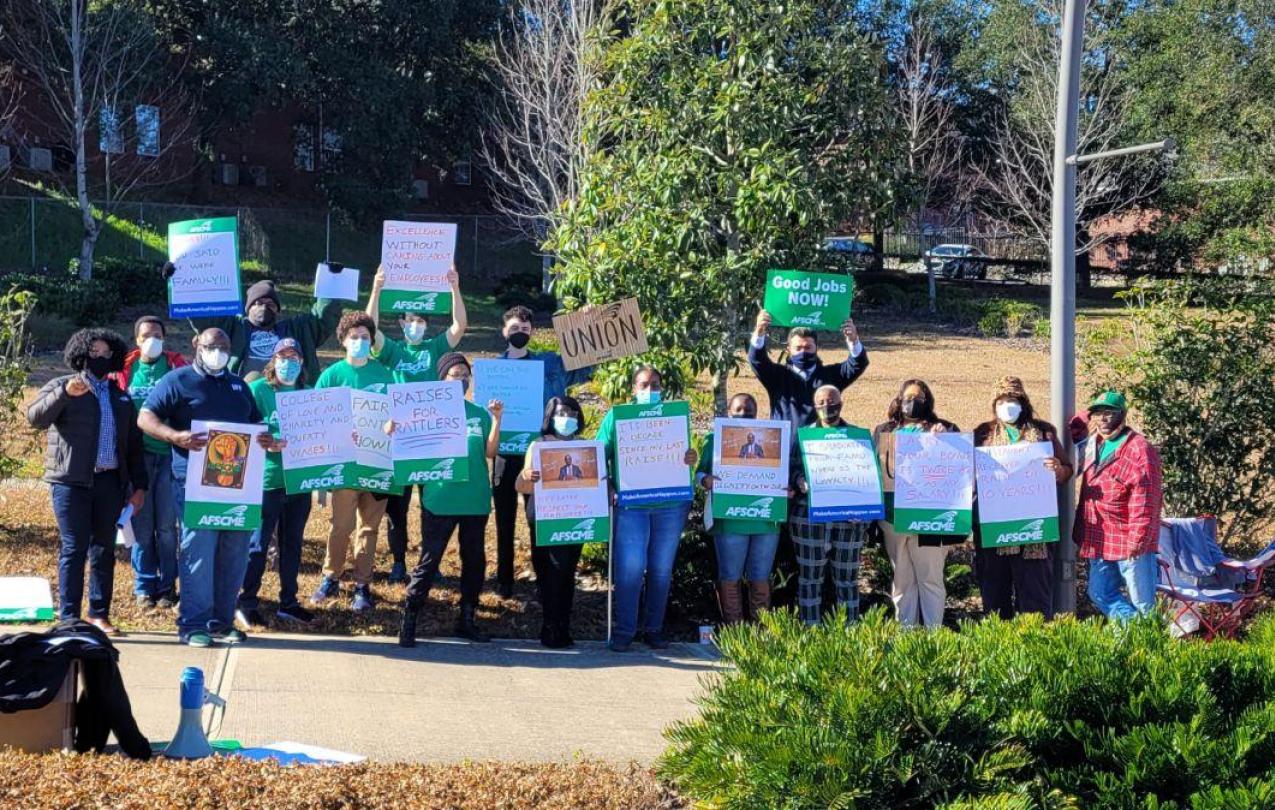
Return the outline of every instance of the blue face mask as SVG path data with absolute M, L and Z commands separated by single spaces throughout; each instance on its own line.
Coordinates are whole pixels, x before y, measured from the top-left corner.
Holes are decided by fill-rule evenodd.
M 578 421 L 576 417 L 555 415 L 553 418 L 553 426 L 555 433 L 561 436 L 570 436 L 575 434 L 578 429 Z
M 276 362 L 275 367 L 275 373 L 282 384 L 290 386 L 295 384 L 299 376 L 302 369 L 302 365 L 300 361 L 292 358 L 286 358 Z
M 645 390 L 636 392 L 635 401 L 639 404 L 647 405 L 661 403 L 661 390 Z
M 404 323 L 403 329 L 404 335 L 407 341 L 412 344 L 418 343 L 424 338 L 427 328 L 426 322 L 422 321 L 409 321 Z
M 791 363 L 797 368 L 803 371 L 808 371 L 814 368 L 817 363 L 817 354 L 808 352 L 798 352 L 790 357 Z
M 346 346 L 349 357 L 353 359 L 364 359 L 369 357 L 371 345 L 369 340 L 362 338 L 352 338 L 346 341 Z

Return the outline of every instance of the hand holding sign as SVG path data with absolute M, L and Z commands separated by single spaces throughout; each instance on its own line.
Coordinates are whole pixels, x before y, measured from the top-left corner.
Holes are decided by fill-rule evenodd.
M 553 317 L 553 328 L 558 337 L 565 368 L 572 370 L 610 360 L 647 352 L 648 346 L 641 316 L 636 298 L 629 298 L 618 302 L 599 307 L 591 307 Z
M 853 323 L 847 320 L 850 313 L 854 282 L 852 276 L 787 270 L 772 270 L 768 272 L 764 300 L 764 311 L 779 326 L 799 326 L 817 329 L 853 328 Z

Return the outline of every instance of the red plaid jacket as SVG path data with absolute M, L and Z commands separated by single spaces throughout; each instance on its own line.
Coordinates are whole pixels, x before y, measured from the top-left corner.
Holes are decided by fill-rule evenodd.
M 1080 555 L 1084 558 L 1114 561 L 1127 559 L 1157 551 L 1163 500 L 1161 461 L 1157 451 L 1140 433 L 1130 430 L 1129 437 L 1105 464 L 1087 463 L 1083 470 L 1073 539 L 1080 545 Z

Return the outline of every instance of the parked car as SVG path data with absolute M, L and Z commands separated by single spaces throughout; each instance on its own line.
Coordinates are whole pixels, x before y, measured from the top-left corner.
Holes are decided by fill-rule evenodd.
M 973 246 L 966 244 L 943 244 L 926 251 L 923 257 L 927 268 L 932 264 L 937 265 L 937 271 L 942 277 L 950 279 L 985 279 L 987 274 L 987 264 L 980 262 L 964 261 L 971 258 L 986 258 L 986 255 Z
M 872 255 L 873 251 L 872 245 L 854 237 L 844 236 L 835 236 L 826 238 L 824 245 L 824 251 L 843 253 L 848 253 L 860 257 L 868 257 Z

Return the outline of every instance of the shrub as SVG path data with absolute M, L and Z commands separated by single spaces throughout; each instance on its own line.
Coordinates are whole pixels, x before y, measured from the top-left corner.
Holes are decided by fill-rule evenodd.
M 962 624 L 961 631 L 909 632 L 877 610 L 848 628 L 840 615 L 807 630 L 787 610 L 766 614 L 761 625 L 726 628 L 718 641 L 730 668 L 709 681 L 699 717 L 673 726 L 659 769 L 688 798 L 718 808 L 1089 807 L 1258 807 L 1275 787 L 1275 624 L 1263 619 L 1248 642 L 1193 643 L 1171 639 L 1154 618 L 1121 627 L 1066 617 L 1047 624 L 1036 616 Z
M 26 331 L 26 323 L 36 302 L 32 292 L 11 288 L 0 297 L 0 430 L 7 438 L 0 446 L 0 477 L 9 477 L 23 465 L 21 454 L 16 446 L 22 440 L 17 438 L 29 436 L 21 412 L 22 399 L 30 368 L 30 353 Z
M 686 352 L 674 350 L 657 350 L 653 349 L 641 355 L 622 358 L 599 365 L 594 373 L 593 382 L 599 394 L 611 404 L 631 402 L 632 378 L 637 369 L 645 365 L 651 365 L 660 372 L 664 400 L 680 399 L 685 396 L 694 382 L 694 375 Z
M 7 278 L 9 282 L 37 296 L 36 310 L 39 314 L 64 318 L 79 326 L 98 326 L 119 320 L 121 307 L 145 305 L 158 308 L 157 314 L 163 315 L 167 292 L 165 283 L 154 266 L 143 262 L 104 258 L 95 263 L 94 277 L 86 281 L 79 278 L 77 260 L 73 260 L 65 271 L 42 274 L 15 274 Z
M 1025 327 L 1033 330 L 1033 325 L 1041 320 L 1042 314 L 1040 307 L 1030 303 L 1010 299 L 992 298 L 977 304 L 982 314 L 978 319 L 977 324 L 979 331 L 986 337 L 1017 337 Z
M 541 274 L 522 272 L 507 275 L 498 282 L 494 290 L 494 298 L 503 310 L 519 305 L 527 306 L 538 316 L 542 318 L 556 311 L 557 305 L 554 296 L 550 293 L 543 291 Z

